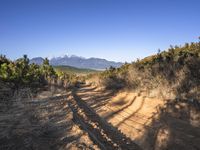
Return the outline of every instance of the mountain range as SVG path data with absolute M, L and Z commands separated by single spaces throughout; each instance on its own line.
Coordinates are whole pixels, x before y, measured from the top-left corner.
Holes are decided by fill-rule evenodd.
M 91 69 L 102 70 L 110 67 L 111 66 L 116 67 L 116 68 L 121 66 L 124 63 L 112 61 L 105 60 L 107 59 L 95 58 L 87 58 L 76 56 L 75 55 L 69 56 L 66 55 L 62 57 L 56 57 L 52 58 L 49 60 L 51 65 L 56 66 L 70 66 L 80 68 L 86 68 Z M 44 59 L 41 57 L 35 57 L 30 60 L 30 63 L 33 63 L 41 65 L 42 64 Z

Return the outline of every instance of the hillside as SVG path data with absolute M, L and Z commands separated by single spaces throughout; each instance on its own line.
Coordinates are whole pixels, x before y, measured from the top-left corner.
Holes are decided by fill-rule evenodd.
M 55 71 L 63 72 L 71 74 L 86 74 L 99 72 L 100 71 L 90 69 L 86 69 L 73 67 L 69 66 L 54 66 Z
M 101 84 L 107 88 L 116 88 L 120 89 L 123 88 L 134 89 L 159 90 L 161 95 L 168 96 L 165 94 L 169 93 L 175 97 L 193 98 L 198 99 L 200 98 L 200 77 L 199 79 L 200 73 L 200 42 L 194 43 L 189 44 L 187 43 L 183 46 L 177 47 L 179 46 L 171 47 L 167 50 L 151 56 L 145 58 L 137 61 L 130 64 L 125 64 L 119 68 L 112 68 L 101 73 L 100 80 Z

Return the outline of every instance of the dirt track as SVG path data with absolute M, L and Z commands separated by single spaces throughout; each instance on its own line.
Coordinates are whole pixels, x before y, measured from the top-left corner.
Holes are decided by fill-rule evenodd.
M 119 130 L 121 130 L 125 135 L 133 140 L 144 149 L 149 150 L 153 150 L 172 149 L 176 150 L 178 149 L 189 150 L 187 149 L 193 150 L 200 149 L 200 107 L 194 103 L 188 102 L 188 100 L 181 100 L 177 101 L 173 100 L 166 100 L 158 99 L 155 97 L 147 95 L 144 90 L 136 93 L 131 91 L 124 91 L 113 93 L 110 91 L 102 91 L 95 87 L 87 86 L 88 85 L 82 87 L 77 91 L 77 95 L 88 105 L 101 117 L 103 118 L 113 126 Z
M 79 122 L 80 126 L 88 132 L 91 138 L 94 142 L 98 144 L 101 149 L 121 149 L 140 150 L 141 148 L 129 138 L 127 137 L 121 132 L 103 119 L 92 109 L 82 100 L 76 95 L 76 90 L 73 90 L 72 93 L 73 99 L 74 101 L 69 104 L 73 112 L 74 118 Z
M 29 149 L 39 150 L 54 149 L 101 149 L 126 149 L 137 150 L 141 149 L 150 150 L 175 149 L 192 150 L 196 150 L 200 149 L 200 112 L 198 107 L 184 101 L 159 100 L 154 97 L 150 97 L 146 96 L 145 92 L 140 92 L 136 93 L 123 91 L 121 92 L 103 91 L 98 88 L 83 84 L 80 88 L 68 91 L 54 87 L 46 91 L 42 91 L 36 98 L 30 99 L 31 95 L 24 99 L 17 98 L 13 99 L 13 104 L 8 107 L 6 111 L 1 111 L 0 118 L 0 149 L 9 149 L 13 150 L 18 149 L 22 150 Z M 5 103 L 1 103 L 0 106 L 4 107 Z
M 32 99 L 28 99 L 27 97 L 22 99 L 20 94 L 19 97 L 14 97 L 12 100 L 12 106 L 10 103 L 6 111 L 0 111 L 0 149 L 3 150 L 25 150 L 29 149 L 38 150 L 58 150 L 70 149 L 74 150 L 79 149 L 99 149 L 90 139 L 87 133 L 83 130 L 78 127 L 73 121 L 73 114 L 68 106 L 69 94 L 66 93 L 66 90 L 55 88 L 52 91 L 51 87 L 49 90 L 43 91 L 36 97 Z M 0 106 L 5 107 L 3 102 Z
M 83 101 L 76 95 L 76 90 L 65 90 L 53 87 L 39 93 L 37 97 L 33 98 L 32 99 L 31 95 L 27 95 L 28 91 L 22 92 L 23 90 L 17 93 L 21 93 L 9 101 L 13 103 L 9 105 L 6 111 L 2 111 L 0 115 L 0 141 L 1 149 L 9 149 L 13 150 L 18 149 L 22 150 L 29 149 L 39 150 L 48 149 L 96 149 L 123 149 L 140 150 L 141 148 L 125 135 L 103 119 L 92 109 Z M 1 103 L 1 107 L 5 107 L 3 103 Z

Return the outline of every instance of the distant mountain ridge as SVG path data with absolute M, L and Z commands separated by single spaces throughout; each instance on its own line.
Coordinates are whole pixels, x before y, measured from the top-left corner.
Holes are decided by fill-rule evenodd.
M 110 67 L 111 66 L 115 67 L 119 67 L 124 63 L 112 61 L 105 60 L 107 59 L 95 58 L 87 58 L 76 56 L 75 55 L 69 56 L 66 55 L 62 57 L 55 57 L 51 59 L 50 60 L 50 64 L 54 66 L 71 66 L 79 68 L 97 69 L 105 69 Z M 43 60 L 43 58 L 39 57 L 37 57 L 30 60 L 30 63 L 42 64 Z
M 32 58 L 30 61 L 30 63 L 34 63 L 40 65 L 43 63 L 44 59 L 41 57 L 35 57 L 36 58 Z

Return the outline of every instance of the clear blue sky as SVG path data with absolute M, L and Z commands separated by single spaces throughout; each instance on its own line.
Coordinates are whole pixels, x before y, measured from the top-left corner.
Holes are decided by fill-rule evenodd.
M 183 44 L 186 42 L 198 41 L 198 36 L 200 36 L 200 0 L 0 0 L 0 54 L 6 54 L 10 59 L 15 59 L 27 53 L 30 58 L 37 56 L 47 57 L 58 56 L 65 54 L 72 54 L 85 57 L 96 57 L 105 58 L 109 60 L 122 61 L 130 61 L 156 53 L 159 48 L 163 50 L 169 47 L 170 44 L 175 45 Z

